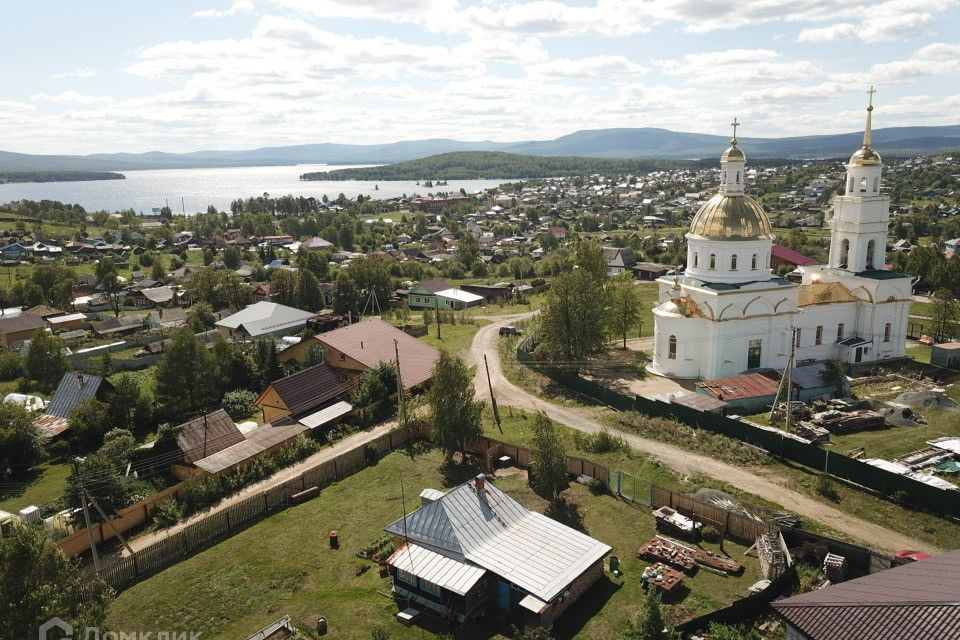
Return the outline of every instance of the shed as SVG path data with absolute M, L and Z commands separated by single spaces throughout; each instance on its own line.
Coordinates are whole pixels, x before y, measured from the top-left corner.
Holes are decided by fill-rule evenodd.
M 265 421 L 271 422 L 281 418 L 302 416 L 316 411 L 341 399 L 349 394 L 348 390 L 340 381 L 336 373 L 326 364 L 319 364 L 278 380 L 271 382 L 257 400 L 256 405 L 261 409 Z
M 695 392 L 726 402 L 728 406 L 728 411 L 743 413 L 756 413 L 769 408 L 772 404 L 776 395 L 779 383 L 758 372 L 754 372 L 712 380 L 699 382 L 695 386 Z
M 219 409 L 211 413 L 194 419 L 178 426 L 177 443 L 188 462 L 194 463 L 224 449 L 243 441 L 244 437 L 224 409 Z
M 948 368 L 960 369 L 960 341 L 956 341 L 932 345 L 931 351 L 930 364 Z

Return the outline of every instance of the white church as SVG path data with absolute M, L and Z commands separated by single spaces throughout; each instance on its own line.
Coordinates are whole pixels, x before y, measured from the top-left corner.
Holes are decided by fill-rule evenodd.
M 716 379 L 760 368 L 784 368 L 790 355 L 791 339 L 795 340 L 797 361 L 839 359 L 850 364 L 869 363 L 903 357 L 913 282 L 910 276 L 884 270 L 889 216 L 889 198 L 881 194 L 882 165 L 880 156 L 872 147 L 872 90 L 862 146 L 849 159 L 844 195 L 834 198 L 829 264 L 803 267 L 801 284 L 774 276 L 769 265 L 774 235 L 764 207 L 744 192 L 745 156 L 736 139 L 736 119 L 730 147 L 722 154 L 719 192 L 698 210 L 686 235 L 688 246 L 686 269 L 682 276 L 659 278 L 659 303 L 655 308 L 654 359 L 647 369 L 656 374 L 675 378 Z

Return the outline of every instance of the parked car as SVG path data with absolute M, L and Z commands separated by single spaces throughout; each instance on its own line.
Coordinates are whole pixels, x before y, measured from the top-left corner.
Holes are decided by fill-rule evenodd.
M 895 553 L 895 557 L 898 559 L 904 559 L 914 561 L 918 561 L 931 558 L 933 556 L 925 552 L 913 550 L 900 550 Z
M 499 336 L 518 336 L 523 335 L 523 330 L 515 326 L 511 325 L 500 327 L 499 332 Z

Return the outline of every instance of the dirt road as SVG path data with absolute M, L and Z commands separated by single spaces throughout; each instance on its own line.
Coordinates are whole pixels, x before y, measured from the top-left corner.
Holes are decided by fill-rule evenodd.
M 479 397 L 490 400 L 486 376 L 483 366 L 483 356 L 487 356 L 492 385 L 499 405 L 508 405 L 531 411 L 543 411 L 552 419 L 569 427 L 592 434 L 606 428 L 625 440 L 634 448 L 658 459 L 681 474 L 689 475 L 702 473 L 781 505 L 786 509 L 814 520 L 876 548 L 889 552 L 901 549 L 919 549 L 937 551 L 932 546 L 845 513 L 831 506 L 792 490 L 771 478 L 756 475 L 747 470 L 667 444 L 610 428 L 600 423 L 589 409 L 556 405 L 535 396 L 509 382 L 503 374 L 497 347 L 499 327 L 531 317 L 533 313 L 489 318 L 492 322 L 479 330 L 471 344 L 470 360 L 478 365 L 475 386 Z
M 353 434 L 321 450 L 297 464 L 284 468 L 268 478 L 248 486 L 228 497 L 210 509 L 197 513 L 167 529 L 146 534 L 129 541 L 131 547 L 137 551 L 178 532 L 190 525 L 206 518 L 251 496 L 278 485 L 301 474 L 305 470 L 336 457 L 346 451 L 371 441 L 386 433 L 397 425 L 393 420 L 373 428 Z M 130 555 L 126 549 L 122 549 L 122 556 Z

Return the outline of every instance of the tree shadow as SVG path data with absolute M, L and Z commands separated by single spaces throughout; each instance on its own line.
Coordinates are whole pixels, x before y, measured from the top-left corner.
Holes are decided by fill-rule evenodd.
M 459 454 L 460 460 L 457 459 L 457 455 L 443 461 L 438 469 L 442 479 L 442 483 L 444 487 L 455 487 L 474 478 L 483 471 L 478 458 L 469 455 Z
M 583 514 L 580 512 L 579 507 L 576 503 L 568 501 L 562 496 L 550 503 L 545 512 L 545 515 L 563 524 L 583 533 L 588 534 L 583 518 Z

